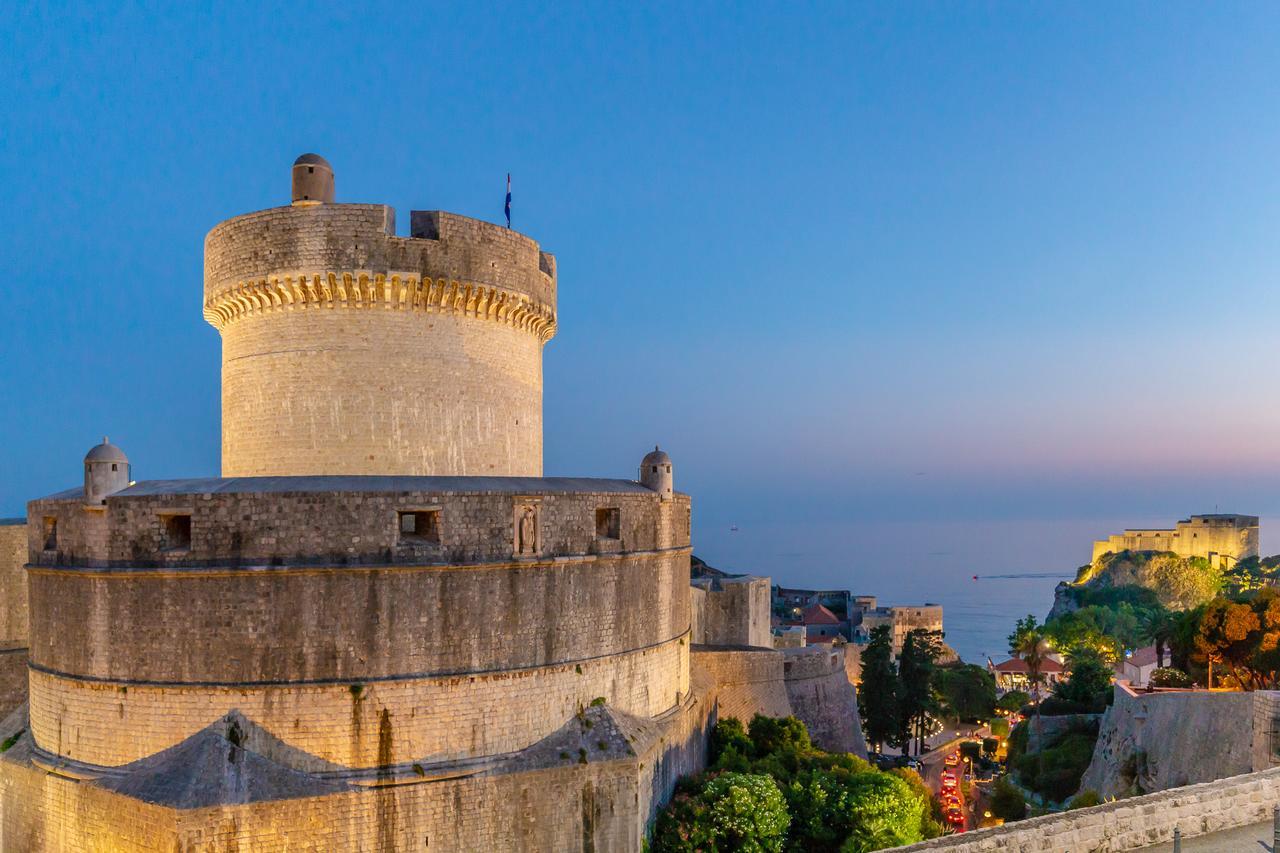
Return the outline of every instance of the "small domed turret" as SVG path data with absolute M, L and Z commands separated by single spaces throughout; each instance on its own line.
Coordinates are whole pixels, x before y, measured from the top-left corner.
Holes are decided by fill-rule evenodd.
M 125 454 L 104 436 L 102 443 L 92 448 L 85 456 L 85 483 L 84 487 L 86 504 L 99 505 L 105 502 L 105 498 L 127 487 L 130 481 L 130 464 Z
M 318 154 L 306 153 L 297 158 L 292 168 L 292 202 L 294 206 L 333 203 L 335 195 L 335 178 L 332 166 Z
M 655 449 L 643 458 L 640 468 L 640 481 L 642 485 L 659 493 L 664 501 L 673 495 L 673 480 L 671 459 L 668 454 L 655 445 Z

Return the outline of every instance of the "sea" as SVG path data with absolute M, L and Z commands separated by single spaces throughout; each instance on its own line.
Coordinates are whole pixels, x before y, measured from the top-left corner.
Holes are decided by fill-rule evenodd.
M 835 522 L 695 525 L 694 553 L 716 568 L 730 572 L 770 575 L 774 583 L 790 587 L 847 589 L 856 594 L 876 595 L 882 605 L 941 604 L 944 609 L 945 640 L 965 661 L 979 664 L 1007 658 L 1007 638 L 1016 620 L 1031 613 L 1042 621 L 1052 606 L 1057 583 L 1074 578 L 1077 568 L 1090 560 L 1092 541 L 1128 527 L 1170 527 L 1174 519 L 1102 519 L 963 521 L 843 521 Z M 1261 520 L 1262 553 L 1271 554 L 1280 549 L 1280 518 Z

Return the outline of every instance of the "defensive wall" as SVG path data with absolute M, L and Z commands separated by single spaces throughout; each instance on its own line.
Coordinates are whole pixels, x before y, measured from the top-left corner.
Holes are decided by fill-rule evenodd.
M 1153 692 L 1133 692 L 1125 682 L 1116 683 L 1113 702 L 1103 715 L 1092 761 L 1082 780 L 1081 789 L 1093 789 L 1105 797 L 1162 790 L 1269 769 L 1280 762 L 1280 691 L 1239 692 L 1196 690 L 1157 690 Z
M 646 829 L 680 777 L 702 769 L 713 704 L 703 683 L 674 710 L 655 720 L 640 720 L 602 706 L 589 706 L 541 742 L 480 769 L 461 767 L 443 775 L 424 773 L 399 780 L 387 775 L 362 785 L 296 773 L 226 736 L 225 718 L 184 746 L 133 764 L 112 775 L 89 777 L 43 763 L 28 732 L 0 760 L 0 828 L 6 849 L 53 853 L 71 850 L 153 851 L 162 850 L 208 853 L 351 850 L 369 853 L 397 850 L 465 851 L 493 850 L 586 852 L 640 850 Z M 18 734 L 25 722 L 19 713 L 0 726 L 0 738 Z
M 205 239 L 204 316 L 222 334 L 222 472 L 224 476 L 335 474 L 542 475 L 542 346 L 556 331 L 556 261 L 529 238 L 497 225 L 438 211 L 413 211 L 410 237 L 395 237 L 395 211 L 379 204 L 320 204 L 274 208 L 232 218 L 213 228 Z
M 771 609 L 770 578 L 745 575 L 695 577 L 691 582 L 691 630 L 695 645 L 740 645 L 773 648 L 773 642 L 770 623 Z
M 1271 819 L 1273 808 L 1280 803 L 1280 768 L 1119 800 L 1088 808 L 1034 818 L 891 849 L 897 851 L 947 851 L 961 853 L 1118 853 L 1172 840 L 1175 827 L 1184 839 Z
M 32 647 L 30 717 L 36 748 L 53 759 L 100 767 L 120 767 L 176 745 L 231 711 L 238 711 L 280 743 L 260 751 L 297 769 L 361 772 L 466 761 L 519 751 L 544 738 L 594 700 L 644 720 L 668 713 L 689 695 L 688 498 L 667 500 L 631 481 L 355 477 L 141 483 L 108 497 L 100 512 L 85 511 L 79 489 L 29 504 Z M 402 533 L 404 516 L 423 519 L 425 536 Z
M 699 647 L 694 648 L 691 663 L 695 670 L 705 673 L 715 685 L 718 718 L 736 717 L 746 725 L 756 713 L 776 717 L 794 715 L 806 725 L 815 744 L 829 751 L 853 753 L 865 758 L 866 748 L 858 713 L 855 688 L 846 675 L 843 646 L 813 646 L 800 649 L 777 650 L 745 647 Z
M 0 519 L 0 719 L 27 699 L 27 663 L 29 626 L 28 609 L 28 589 L 25 568 L 28 553 L 26 523 L 26 518 Z
M 1178 521 L 1174 529 L 1129 529 L 1093 543 L 1091 562 L 1095 562 L 1106 553 L 1118 553 L 1126 550 L 1172 552 L 1181 556 L 1214 559 L 1225 558 L 1232 562 L 1259 555 L 1259 517 L 1230 514 L 1194 515 L 1187 519 Z

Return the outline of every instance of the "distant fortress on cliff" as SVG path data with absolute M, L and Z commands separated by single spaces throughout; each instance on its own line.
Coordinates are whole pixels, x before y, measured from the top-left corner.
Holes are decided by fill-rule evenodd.
M 1259 555 L 1259 517 L 1234 514 L 1197 515 L 1177 522 L 1173 529 L 1129 529 L 1093 543 L 1091 562 L 1096 563 L 1098 559 L 1108 553 L 1118 553 L 1122 551 L 1150 551 L 1171 552 L 1184 557 L 1200 557 L 1208 559 L 1214 568 L 1227 567 L 1241 560 Z
M 13 710 L 0 726 L 0 849 L 153 851 L 426 850 L 634 851 L 679 777 L 703 768 L 708 730 L 720 714 L 797 714 L 825 748 L 866 753 L 842 646 L 774 650 L 769 633 L 768 578 L 690 587 L 691 502 L 674 488 L 675 463 L 659 448 L 640 458 L 635 480 L 542 476 L 542 349 L 557 331 L 555 258 L 531 239 L 504 227 L 439 211 L 412 212 L 408 237 L 396 236 L 394 210 L 381 204 L 335 204 L 334 171 L 322 157 L 307 153 L 292 167 L 292 203 L 221 222 L 206 237 L 203 311 L 222 338 L 222 477 L 134 482 L 125 451 L 104 439 L 83 459 L 83 484 L 29 503 L 27 517 L 0 524 L 0 713 Z

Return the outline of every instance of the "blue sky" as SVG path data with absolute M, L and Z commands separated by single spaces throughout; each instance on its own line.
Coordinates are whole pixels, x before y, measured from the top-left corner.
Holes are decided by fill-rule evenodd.
M 82 453 L 105 432 L 128 451 L 140 478 L 217 474 L 219 337 L 200 317 L 202 237 L 221 219 L 288 201 L 288 166 L 299 152 L 319 151 L 335 165 L 339 200 L 394 204 L 403 232 L 412 206 L 500 220 L 505 173 L 513 172 L 515 225 L 559 256 L 561 330 L 545 351 L 547 473 L 624 476 L 656 441 L 671 451 L 713 557 L 727 525 L 839 525 L 846 520 L 1144 522 L 1207 509 L 1280 515 L 1280 412 L 1273 358 L 1280 259 L 1280 8 L 1272 5 L 967 3 L 799 4 L 352 4 L 301 11 L 259 2 L 167 6 L 28 4 L 0 12 L 0 128 L 0 257 L 8 286 L 0 321 L 0 437 L 11 458 L 0 481 L 0 515 L 21 514 L 25 500 L 76 483 Z M 831 545 L 821 559 L 860 559 Z

